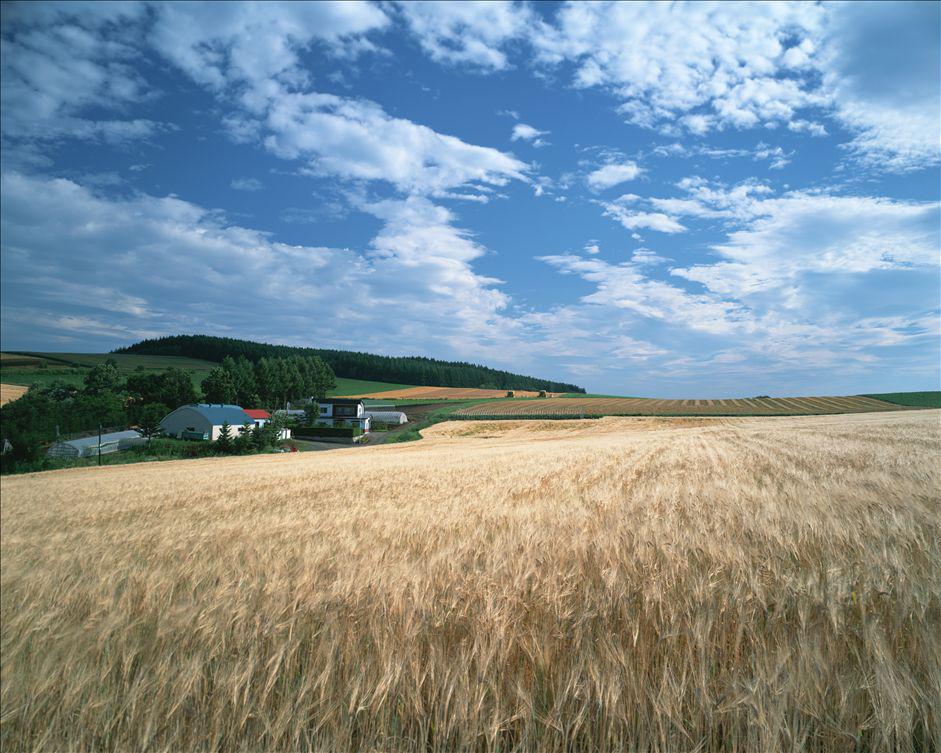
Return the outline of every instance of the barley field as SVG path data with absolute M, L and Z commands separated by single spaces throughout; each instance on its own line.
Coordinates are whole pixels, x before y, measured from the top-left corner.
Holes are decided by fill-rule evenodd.
M 941 412 L 925 410 L 848 415 L 768 418 L 608 418 L 580 421 L 466 421 L 435 425 L 421 442 L 314 453 L 213 459 L 68 470 L 3 478 L 0 504 L 2 713 L 0 744 L 5 753 L 24 751 L 834 751 L 936 751 L 941 732 Z
M 0 406 L 17 399 L 27 392 L 28 388 L 24 386 L 0 383 Z
M 904 406 L 860 396 L 842 397 L 766 398 L 732 399 L 688 399 L 684 400 L 640 398 L 557 398 L 534 401 L 510 401 L 469 406 L 455 412 L 456 416 L 475 417 L 536 417 L 626 415 L 694 416 L 699 415 L 735 416 L 814 415 L 883 411 L 906 410 Z

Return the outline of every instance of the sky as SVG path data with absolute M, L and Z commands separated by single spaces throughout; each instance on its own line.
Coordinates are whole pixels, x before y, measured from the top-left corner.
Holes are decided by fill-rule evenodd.
M 151 336 L 200 333 L 289 344 L 463 360 L 583 385 L 592 392 L 669 398 L 836 394 L 940 388 L 941 248 L 939 209 L 941 5 L 934 3 L 311 3 L 31 3 L 2 5 L 2 236 L 2 348 L 9 350 L 101 352 Z

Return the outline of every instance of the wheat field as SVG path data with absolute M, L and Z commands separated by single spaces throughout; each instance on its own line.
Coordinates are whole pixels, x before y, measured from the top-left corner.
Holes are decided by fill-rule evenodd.
M 0 384 L 0 406 L 17 399 L 23 395 L 28 391 L 28 388 L 24 386 L 7 384 Z
M 430 428 L 421 442 L 304 454 L 197 460 L 57 471 L 2 479 L 0 626 L 2 671 L 1 747 L 6 751 L 935 751 L 941 736 L 941 415 L 937 410 L 858 415 L 723 419 L 608 418 L 582 421 L 451 422 Z

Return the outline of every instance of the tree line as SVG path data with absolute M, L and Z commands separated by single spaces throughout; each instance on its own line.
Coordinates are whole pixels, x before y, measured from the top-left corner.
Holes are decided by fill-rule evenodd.
M 178 335 L 144 340 L 113 352 L 143 355 L 182 356 L 220 362 L 226 357 L 237 358 L 241 356 L 255 364 L 264 358 L 285 358 L 295 356 L 320 358 L 339 377 L 425 386 L 431 386 L 563 392 L 585 392 L 584 388 L 571 384 L 521 375 L 476 364 L 440 360 L 418 356 L 396 357 L 349 351 L 309 348 L 263 343 L 239 339 L 200 335 Z
M 3 469 L 7 471 L 39 460 L 50 442 L 57 438 L 94 431 L 100 424 L 106 431 L 135 426 L 146 436 L 157 436 L 161 419 L 178 406 L 201 402 L 232 403 L 248 408 L 279 408 L 288 400 L 323 396 L 336 385 L 334 374 L 322 360 L 312 356 L 295 356 L 283 358 L 262 358 L 255 364 L 244 357 L 226 358 L 205 377 L 201 394 L 186 371 L 174 367 L 157 373 L 139 369 L 123 378 L 113 359 L 96 365 L 85 374 L 82 388 L 59 381 L 46 386 L 35 384 L 20 398 L 0 407 L 0 424 L 3 438 L 11 445 L 3 455 Z M 266 435 L 260 434 L 253 441 L 269 441 Z

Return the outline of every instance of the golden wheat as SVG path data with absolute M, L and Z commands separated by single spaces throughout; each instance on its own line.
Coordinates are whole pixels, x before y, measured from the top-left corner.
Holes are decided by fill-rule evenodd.
M 6 384 L 0 384 L 0 406 L 17 399 L 23 395 L 28 391 L 27 387 L 18 385 Z
M 2 750 L 7 751 L 930 751 L 941 737 L 941 415 L 935 410 L 870 415 L 747 419 L 605 419 L 590 421 L 449 423 L 431 428 L 422 442 L 320 453 L 142 464 L 34 474 L 2 480 Z

